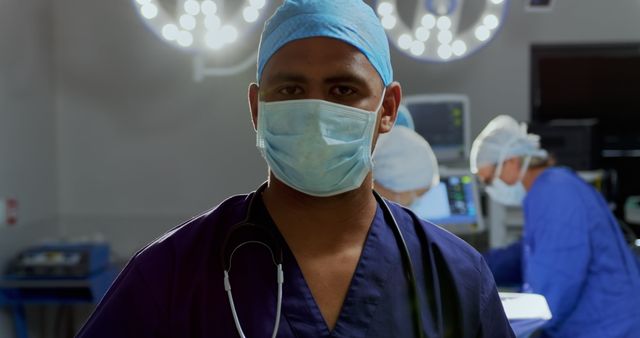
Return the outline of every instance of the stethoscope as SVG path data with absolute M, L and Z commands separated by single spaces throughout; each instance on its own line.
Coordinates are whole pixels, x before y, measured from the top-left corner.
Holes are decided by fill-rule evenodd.
M 251 198 L 245 218 L 230 228 L 222 245 L 221 256 L 224 273 L 224 287 L 227 294 L 234 322 L 238 333 L 241 338 L 246 338 L 239 321 L 234 302 L 229 277 L 233 255 L 240 248 L 246 245 L 254 244 L 262 245 L 269 250 L 273 262 L 277 270 L 277 294 L 276 317 L 272 337 L 276 337 L 280 323 L 282 303 L 282 289 L 284 277 L 282 266 L 283 258 L 283 244 L 276 229 L 265 226 L 252 221 L 255 210 L 254 204 L 255 198 L 261 194 L 267 186 L 266 182 L 259 187 Z M 401 250 L 404 272 L 410 287 L 411 310 L 413 319 L 414 329 L 417 337 L 424 338 L 420 303 L 414 270 L 409 251 L 401 231 L 388 205 L 377 192 L 373 191 L 374 196 L 381 207 L 386 221 L 391 224 L 395 239 Z

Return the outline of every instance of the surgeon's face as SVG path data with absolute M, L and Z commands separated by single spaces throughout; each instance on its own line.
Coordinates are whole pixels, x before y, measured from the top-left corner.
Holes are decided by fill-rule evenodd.
M 519 178 L 521 167 L 521 158 L 516 157 L 505 160 L 504 162 L 502 170 L 499 176 L 499 178 L 507 184 L 511 185 L 516 183 Z M 478 168 L 477 175 L 482 183 L 486 185 L 491 185 L 496 176 L 497 165 L 488 165 Z
M 298 40 L 288 43 L 272 56 L 264 68 L 260 84 L 252 84 L 249 89 L 249 100 L 254 127 L 257 127 L 258 111 L 258 101 L 263 100 L 267 102 L 304 99 L 319 99 L 370 111 L 374 111 L 382 99 L 384 85 L 378 73 L 365 56 L 356 48 L 339 40 L 321 37 Z M 378 134 L 388 132 L 392 127 L 395 120 L 399 103 L 401 99 L 401 89 L 399 84 L 394 82 L 387 87 L 378 119 L 376 138 Z

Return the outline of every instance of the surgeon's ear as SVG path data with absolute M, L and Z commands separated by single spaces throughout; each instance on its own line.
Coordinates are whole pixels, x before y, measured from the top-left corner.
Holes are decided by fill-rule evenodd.
M 385 133 L 389 132 L 392 128 L 396 120 L 398 108 L 402 98 L 402 92 L 401 85 L 397 82 L 392 82 L 387 88 L 384 97 L 380 114 L 381 114 L 380 122 L 378 130 L 379 133 Z
M 259 91 L 259 86 L 255 83 L 251 83 L 248 89 L 248 98 L 252 121 L 254 130 L 257 130 L 258 113 Z

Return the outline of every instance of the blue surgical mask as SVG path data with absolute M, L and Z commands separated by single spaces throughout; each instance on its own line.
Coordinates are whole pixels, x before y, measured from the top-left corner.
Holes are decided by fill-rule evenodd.
M 306 194 L 319 197 L 334 196 L 360 187 L 372 167 L 371 152 L 372 141 L 377 119 L 377 113 L 382 104 L 382 99 L 375 112 L 315 99 L 269 102 L 259 102 L 259 111 L 257 133 L 257 145 L 274 175 L 281 181 L 292 188 Z
M 527 157 L 524 162 L 519 175 L 518 181 L 514 185 L 509 185 L 499 178 L 502 170 L 502 162 L 498 167 L 494 178 L 490 186 L 487 186 L 485 190 L 492 199 L 501 204 L 509 206 L 520 206 L 526 196 L 526 190 L 522 182 L 525 173 L 528 168 L 531 157 Z

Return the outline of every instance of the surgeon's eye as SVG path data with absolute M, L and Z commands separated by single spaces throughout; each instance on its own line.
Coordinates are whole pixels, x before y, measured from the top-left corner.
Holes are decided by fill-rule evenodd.
M 288 96 L 292 96 L 301 95 L 303 92 L 302 88 L 298 86 L 292 86 L 294 85 L 290 86 L 286 86 L 282 88 L 279 89 L 278 93 L 281 95 Z
M 348 96 L 352 95 L 356 93 L 356 91 L 353 87 L 341 85 L 337 86 L 335 86 L 331 88 L 331 94 L 337 97 L 341 97 Z

